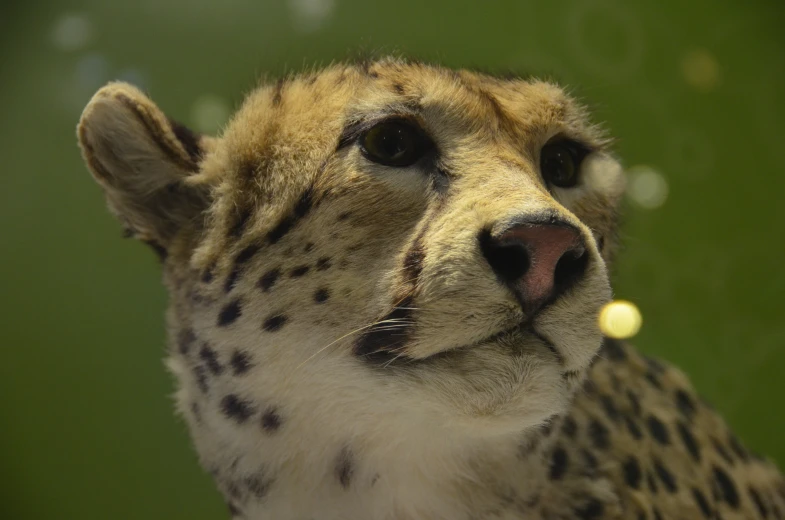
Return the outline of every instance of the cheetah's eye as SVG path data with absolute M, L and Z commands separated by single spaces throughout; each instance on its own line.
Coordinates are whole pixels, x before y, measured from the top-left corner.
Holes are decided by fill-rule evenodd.
M 575 186 L 577 184 L 580 165 L 585 153 L 580 144 L 569 141 L 562 141 L 551 144 L 548 144 L 543 147 L 540 154 L 540 166 L 542 175 L 547 182 L 556 186 L 566 188 Z
M 365 157 L 372 161 L 383 165 L 397 167 L 405 167 L 414 164 L 427 153 L 432 146 L 431 142 L 420 129 L 406 121 L 400 120 L 388 120 L 375 125 L 360 136 L 360 144 L 361 150 Z

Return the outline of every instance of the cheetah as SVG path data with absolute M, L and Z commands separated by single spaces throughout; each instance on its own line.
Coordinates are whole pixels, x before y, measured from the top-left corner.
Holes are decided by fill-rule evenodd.
M 251 91 L 219 136 L 200 135 L 168 117 L 139 89 L 117 81 L 99 89 L 84 110 L 76 131 L 83 158 L 127 234 L 147 244 L 159 255 L 169 297 L 167 366 L 176 380 L 176 409 L 186 423 L 201 465 L 212 475 L 232 518 L 249 520 L 566 519 L 701 519 L 782 518 L 785 513 L 785 481 L 773 463 L 747 450 L 677 368 L 643 355 L 625 342 L 603 337 L 596 316 L 612 297 L 608 274 L 617 246 L 618 210 L 625 177 L 608 136 L 579 102 L 553 82 L 460 70 L 399 58 L 340 63 L 289 76 Z

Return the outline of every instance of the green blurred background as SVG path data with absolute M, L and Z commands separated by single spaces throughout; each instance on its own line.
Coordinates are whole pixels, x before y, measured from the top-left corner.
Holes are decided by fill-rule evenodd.
M 645 3 L 627 0 L 474 1 L 238 0 L 87 0 L 0 3 L 0 188 L 2 312 L 2 360 L 0 364 L 0 468 L 2 479 L 1 519 L 226 519 L 225 509 L 207 476 L 198 467 L 182 423 L 172 416 L 172 384 L 163 367 L 165 297 L 154 255 L 135 242 L 125 241 L 79 158 L 74 127 L 88 97 L 105 81 L 122 77 L 143 87 L 169 114 L 201 130 L 216 130 L 260 76 L 328 62 L 362 50 L 404 51 L 453 66 L 479 66 L 545 74 L 573 87 L 619 137 L 618 150 L 630 169 L 625 248 L 619 259 L 615 279 L 616 295 L 639 303 L 645 324 L 636 342 L 641 349 L 679 363 L 752 448 L 767 453 L 785 465 L 785 376 L 785 326 L 782 298 L 785 293 L 785 170 L 781 167 L 785 128 L 785 6 L 782 1 L 659 0 Z

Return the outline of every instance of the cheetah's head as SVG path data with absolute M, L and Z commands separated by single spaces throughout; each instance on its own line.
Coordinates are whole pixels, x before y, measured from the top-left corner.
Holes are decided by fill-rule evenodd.
M 252 92 L 219 137 L 198 136 L 166 118 L 150 100 L 131 86 L 115 83 L 101 89 L 85 109 L 78 132 L 86 162 L 129 231 L 160 252 L 170 294 L 171 365 L 180 382 L 178 400 L 205 464 L 257 450 L 268 464 L 296 436 L 305 452 L 324 439 L 362 453 L 380 445 L 391 454 L 406 443 L 430 444 L 522 433 L 565 409 L 574 389 L 601 345 L 596 314 L 611 297 L 607 266 L 614 239 L 622 175 L 603 138 L 580 105 L 558 87 L 547 82 L 500 78 L 391 59 L 359 65 L 343 65 L 277 82 Z

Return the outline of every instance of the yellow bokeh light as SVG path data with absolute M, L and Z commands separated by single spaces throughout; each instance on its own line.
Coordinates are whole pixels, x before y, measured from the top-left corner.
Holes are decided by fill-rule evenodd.
M 715 57 L 708 51 L 704 49 L 693 49 L 685 54 L 682 60 L 681 66 L 685 81 L 692 87 L 698 90 L 706 92 L 713 90 L 720 84 L 720 67 Z
M 642 317 L 640 312 L 634 304 L 628 301 L 620 300 L 616 300 L 605 305 L 602 309 L 599 315 L 599 326 L 601 330 L 606 336 L 617 339 L 624 339 L 632 337 L 636 335 L 640 329 L 642 324 Z

